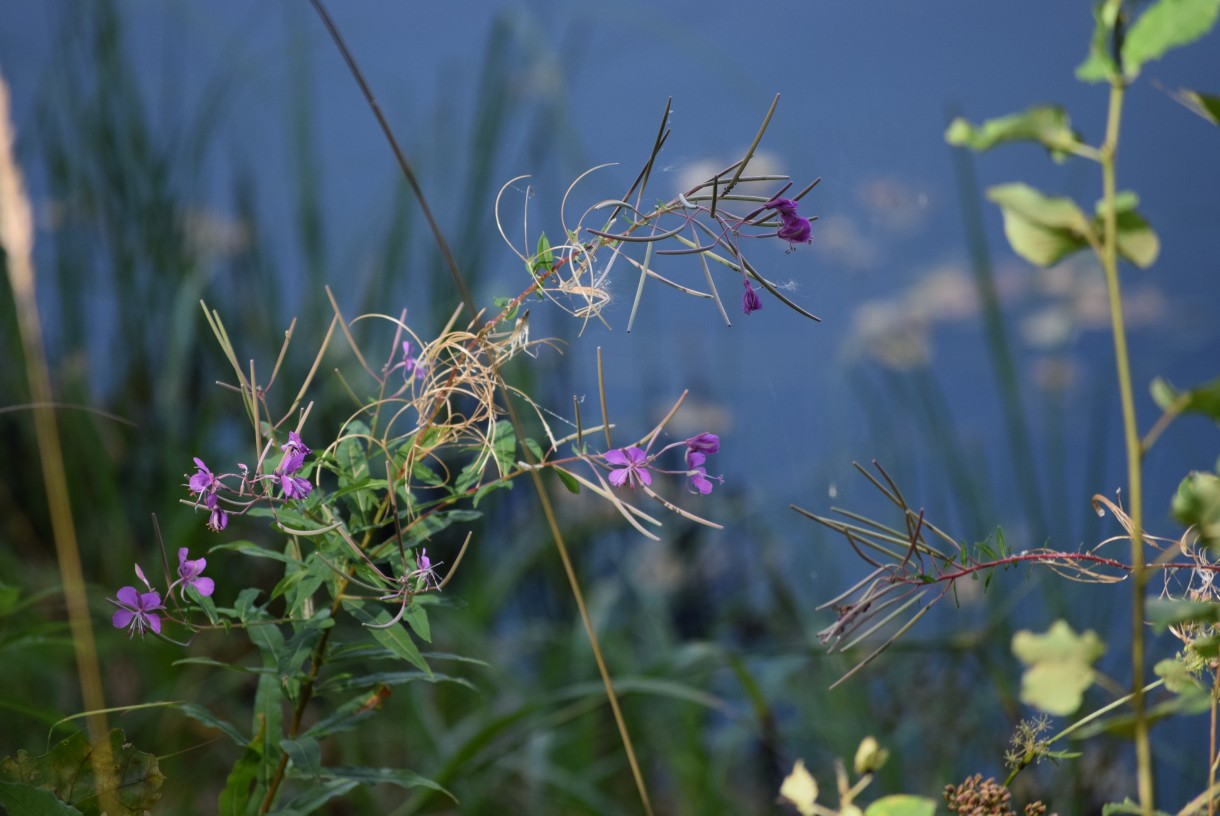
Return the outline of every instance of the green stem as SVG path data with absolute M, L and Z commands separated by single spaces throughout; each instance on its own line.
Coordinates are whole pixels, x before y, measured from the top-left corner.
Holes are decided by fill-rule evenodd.
M 1118 270 L 1116 188 L 1116 158 L 1125 85 L 1120 77 L 1111 81 L 1109 107 L 1105 140 L 1100 149 L 1103 180 L 1103 233 L 1101 260 L 1106 280 L 1122 412 L 1124 441 L 1126 452 L 1129 512 L 1132 523 L 1131 548 L 1133 605 L 1132 614 L 1132 650 L 1134 730 L 1137 764 L 1137 785 L 1142 815 L 1151 816 L 1154 810 L 1153 771 L 1143 685 L 1145 675 L 1144 596 L 1147 579 L 1142 526 L 1142 446 L 1137 424 Z

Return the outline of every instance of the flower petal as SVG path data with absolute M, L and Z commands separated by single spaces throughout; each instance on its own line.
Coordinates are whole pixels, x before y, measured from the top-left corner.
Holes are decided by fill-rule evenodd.
M 116 594 L 117 600 L 125 606 L 134 609 L 138 607 L 139 601 L 139 594 L 135 588 L 131 586 L 124 586 L 118 590 Z
M 112 616 L 112 623 L 115 628 L 124 629 L 130 624 L 135 615 L 134 611 L 127 609 L 117 609 Z

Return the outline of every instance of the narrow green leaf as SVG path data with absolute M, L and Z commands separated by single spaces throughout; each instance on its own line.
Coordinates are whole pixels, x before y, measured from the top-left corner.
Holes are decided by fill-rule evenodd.
M 1087 246 L 1091 227 L 1085 216 L 1071 199 L 1047 196 L 1029 186 L 1019 183 L 994 186 L 987 191 L 987 197 L 1000 206 L 1003 216 L 1005 233 L 1013 249 L 1018 255 L 1036 265 L 1046 267 Z
M 579 483 L 574 476 L 563 469 L 558 467 L 552 467 L 551 470 L 556 474 L 567 490 L 573 494 L 579 494 L 581 487 Z
M 210 711 L 196 704 L 190 703 L 176 703 L 174 707 L 188 717 L 208 726 L 219 730 L 226 735 L 238 746 L 245 746 L 248 741 L 247 737 L 241 733 L 235 725 L 218 717 Z
M 400 658 L 409 662 L 431 676 L 431 670 L 424 658 L 406 630 L 400 624 L 387 628 L 367 628 L 373 638 Z M 363 602 L 352 600 L 345 600 L 342 605 L 350 614 L 366 626 L 370 624 L 383 625 L 389 622 L 393 615 L 383 607 L 375 607 L 376 611 L 370 614 Z
M 952 122 L 945 133 L 945 139 L 950 145 L 967 147 L 976 151 L 986 151 L 998 145 L 1012 142 L 1033 141 L 1045 147 L 1058 162 L 1064 160 L 1075 150 L 1083 146 L 1079 136 L 1071 129 L 1069 117 L 1062 107 L 1055 106 L 1035 106 L 1023 112 L 985 121 L 976 127 L 960 116 Z
M 346 702 L 330 715 L 315 723 L 299 739 L 304 738 L 319 739 L 337 732 L 352 730 L 361 722 L 376 713 L 391 693 L 389 686 L 381 685 L 371 692 L 362 694 Z
M 342 767 L 324 768 L 322 772 L 323 777 L 355 781 L 364 785 L 383 783 L 396 785 L 403 788 L 425 787 L 444 794 L 454 801 L 459 801 L 451 793 L 438 783 L 419 774 L 408 770 L 391 768 Z
M 1220 12 L 1220 0 L 1156 0 L 1135 22 L 1127 32 L 1122 47 L 1123 69 L 1129 80 L 1138 76 L 1143 65 L 1160 58 L 1171 50 L 1191 43 L 1205 35 L 1214 25 Z
M 1173 98 L 1188 109 L 1214 125 L 1220 125 L 1220 96 L 1205 94 L 1187 89 L 1181 89 L 1171 93 Z
M 282 810 L 277 810 L 273 812 L 275 816 L 305 816 L 314 812 L 331 800 L 345 794 L 358 786 L 357 782 L 350 780 L 332 779 L 311 784 L 309 788 L 297 796 Z
M 246 816 L 248 809 L 261 791 L 262 786 L 258 782 L 259 774 L 262 764 L 262 753 L 251 743 L 231 770 L 226 780 L 226 784 L 219 797 L 218 812 L 221 816 Z

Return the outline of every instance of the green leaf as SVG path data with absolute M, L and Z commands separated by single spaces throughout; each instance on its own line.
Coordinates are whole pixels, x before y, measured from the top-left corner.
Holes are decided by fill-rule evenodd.
M 987 197 L 1002 209 L 1005 233 L 1014 251 L 1021 257 L 1039 266 L 1050 266 L 1066 256 L 1087 246 L 1092 228 L 1083 213 L 1071 199 L 1047 196 L 1033 188 L 1020 183 L 1011 183 L 988 188 Z
M 378 711 L 391 692 L 389 686 L 381 685 L 371 692 L 362 694 L 346 702 L 330 715 L 311 726 L 301 738 L 317 739 L 337 732 L 351 730 Z
M 0 616 L 4 616 L 10 613 L 14 609 L 20 596 L 20 587 L 6 584 L 0 581 Z
M 281 740 L 281 747 L 295 766 L 297 773 L 311 777 L 318 777 L 321 771 L 321 751 L 318 742 L 311 737 L 303 736 L 296 740 L 288 739 Z
M 1015 656 L 1028 667 L 1022 676 L 1021 701 L 1053 715 L 1064 716 L 1070 714 L 1080 706 L 1084 691 L 1093 683 L 1095 675 L 1091 665 L 1104 653 L 1104 646 L 1096 634 L 1090 630 L 1079 636 L 1065 621 L 1059 620 L 1044 634 L 1038 635 L 1026 630 L 1019 631 L 1013 636 L 1012 649 Z
M 431 676 L 431 670 L 424 658 L 406 630 L 400 624 L 387 628 L 367 628 L 373 638 L 400 658 L 409 662 Z M 371 614 L 367 611 L 363 602 L 345 599 L 343 606 L 350 614 L 366 626 L 370 624 L 383 625 L 389 622 L 393 615 L 383 607 L 376 607 L 376 611 Z
M 300 564 L 298 560 L 275 550 L 271 550 L 248 541 L 236 541 L 218 545 L 212 548 L 213 551 L 234 551 L 250 557 L 273 560 L 288 564 Z
M 0 805 L 10 813 L 26 816 L 81 816 L 81 811 L 61 801 L 51 791 L 20 783 L 8 782 L 0 782 Z
M 1220 0 L 1156 0 L 1135 22 L 1126 33 L 1122 48 L 1123 69 L 1128 80 L 1138 77 L 1143 64 L 1160 58 L 1171 50 L 1190 43 L 1202 37 L 1213 27 L 1220 12 Z
M 125 742 L 124 732 L 113 728 L 104 740 L 110 754 L 109 763 L 114 772 L 108 788 L 99 788 L 100 781 L 93 762 L 98 755 L 99 743 L 91 743 L 83 731 L 64 739 L 44 755 L 33 757 L 26 751 L 19 751 L 16 757 L 7 757 L 0 761 L 0 781 L 28 786 L 51 793 L 54 797 L 67 803 L 86 816 L 97 816 L 100 812 L 100 796 L 103 791 L 113 796 L 119 809 L 115 816 L 139 816 L 153 807 L 160 796 L 160 788 L 164 780 L 155 755 L 140 751 Z M 14 790 L 12 795 L 33 800 L 35 804 L 46 803 L 45 797 Z M 10 808 L 15 813 L 24 813 L 28 811 Z
M 1183 88 L 1171 93 L 1172 97 L 1185 107 L 1214 125 L 1220 125 L 1220 96 L 1205 94 Z
M 515 463 L 516 443 L 515 432 L 510 422 L 506 420 L 500 420 L 495 427 L 495 439 L 493 445 L 493 451 L 501 474 L 511 472 Z
M 1118 194 L 1116 201 L 1116 210 L 1117 246 L 1120 256 L 1142 269 L 1150 267 L 1159 255 L 1160 246 L 1158 237 L 1147 222 L 1134 208 L 1138 202 L 1138 196 L 1129 190 Z M 1094 235 L 1102 235 L 1104 228 L 1104 201 L 1099 201 L 1096 208 L 1098 213 L 1093 222 Z
M 1201 637 L 1194 640 L 1189 644 L 1190 651 L 1203 658 L 1210 660 L 1220 657 L 1220 635 L 1211 635 L 1206 637 Z
M 1187 622 L 1209 624 L 1220 622 L 1220 604 L 1208 601 L 1197 601 L 1157 597 L 1147 599 L 1145 612 L 1155 631 L 1159 633 L 1164 631 L 1170 626 Z
M 1083 82 L 1107 82 L 1118 76 L 1118 69 L 1111 55 L 1111 44 L 1116 17 L 1119 8 L 1118 4 L 1109 3 L 1099 0 L 1094 8 L 1095 25 L 1091 41 L 1089 53 L 1085 60 L 1076 70 L 1076 77 Z
M 236 726 L 229 722 L 221 719 L 208 710 L 196 704 L 190 703 L 178 703 L 173 706 L 186 716 L 208 726 L 219 730 L 228 736 L 237 746 L 246 746 L 247 738 L 240 732 Z
M 573 494 L 579 494 L 580 490 L 580 485 L 574 476 L 563 469 L 558 467 L 552 467 L 551 470 L 556 474 L 567 490 Z
M 1174 693 L 1179 693 L 1200 688 L 1200 683 L 1188 666 L 1179 658 L 1170 658 L 1159 661 L 1154 667 L 1155 674 L 1165 680 L 1165 688 Z
M 407 789 L 418 787 L 424 787 L 444 794 L 455 802 L 459 801 L 451 793 L 438 783 L 419 774 L 405 769 L 354 767 L 335 767 L 322 769 L 323 778 L 343 779 L 357 782 L 363 785 L 384 783 L 391 784 Z
M 1180 484 L 1171 504 L 1171 509 L 1174 516 L 1184 526 L 1197 528 L 1200 542 L 1214 550 L 1220 547 L 1220 477 L 1213 473 L 1196 471 L 1187 475 Z
M 1153 399 L 1162 410 L 1168 411 L 1172 408 L 1179 414 L 1188 414 L 1195 413 L 1207 416 L 1215 421 L 1220 423 L 1220 378 L 1185 392 L 1179 392 L 1165 379 L 1158 377 L 1151 382 L 1150 389 Z
M 280 816 L 305 816 L 315 811 L 329 801 L 350 791 L 358 786 L 357 781 L 332 779 L 312 784 L 306 791 L 298 795 L 282 810 L 273 811 Z
M 955 118 L 946 131 L 945 138 L 950 145 L 966 147 L 979 152 L 988 150 L 998 145 L 1012 142 L 1033 141 L 1046 147 L 1056 161 L 1063 161 L 1076 149 L 1082 146 L 1079 136 L 1071 129 L 1069 117 L 1062 107 L 1055 106 L 1035 106 L 1023 112 L 985 121 L 977 127 L 961 117 Z
M 366 445 L 366 438 L 370 433 L 368 426 L 360 420 L 353 420 L 345 426 L 344 435 L 337 447 L 335 457 L 338 468 L 338 482 L 340 489 L 357 485 L 370 479 Z M 358 525 L 366 523 L 370 511 L 375 503 L 371 491 L 358 489 L 353 492 L 345 495 L 345 500 L 355 516 L 354 523 Z
M 259 772 L 263 763 L 263 755 L 255 745 L 263 740 L 261 732 L 259 737 L 247 747 L 228 775 L 225 787 L 220 794 L 218 802 L 218 813 L 222 816 L 245 816 L 261 796 L 263 786 L 259 784 Z
M 404 619 L 413 631 L 425 642 L 431 643 L 430 627 L 426 610 L 422 604 L 413 600 L 408 605 L 404 614 Z
M 911 795 L 890 795 L 877 800 L 870 804 L 864 812 L 866 816 L 933 816 L 936 811 L 936 802 L 932 799 Z
M 535 257 L 531 266 L 531 270 L 536 278 L 537 277 L 549 271 L 554 264 L 554 255 L 552 251 L 551 246 L 545 232 L 542 232 L 538 239 Z

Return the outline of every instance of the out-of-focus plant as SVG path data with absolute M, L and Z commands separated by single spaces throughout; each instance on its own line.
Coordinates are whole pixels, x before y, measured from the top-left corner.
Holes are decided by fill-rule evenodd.
M 1137 209 L 1139 196 L 1118 187 L 1116 167 L 1125 90 L 1148 63 L 1203 36 L 1214 26 L 1220 7 L 1216 0 L 1160 0 L 1144 6 L 1119 0 L 1104 0 L 1095 7 L 1096 25 L 1088 57 L 1076 72 L 1079 79 L 1109 86 L 1109 106 L 1101 144 L 1091 145 L 1077 133 L 1063 108 L 1044 105 L 975 125 L 958 117 L 945 132 L 948 143 L 982 152 L 1011 141 L 1041 144 L 1057 163 L 1076 157 L 1099 164 L 1102 193 L 1091 215 L 1070 198 L 1047 194 L 1020 182 L 991 186 L 986 196 L 1000 207 L 1007 239 L 1017 255 L 1038 266 L 1049 266 L 1081 250 L 1091 250 L 1102 266 L 1107 294 L 1127 466 L 1122 505 L 1095 494 L 1094 509 L 1117 519 L 1123 533 L 1076 552 L 1047 546 L 1015 547 L 1000 532 L 982 543 L 968 544 L 944 532 L 909 503 L 885 470 L 863 473 L 900 514 L 894 525 L 840 509 L 836 518 L 797 510 L 842 535 L 872 569 L 862 580 L 826 604 L 837 617 L 819 636 L 832 648 L 850 649 L 880 632 L 886 635 L 845 677 L 875 659 L 966 578 L 991 580 L 996 570 L 1041 564 L 1074 581 L 1131 584 L 1131 684 L 1123 689 L 1091 668 L 1105 647 L 1093 632 L 1077 635 L 1063 620 L 1042 635 L 1019 631 L 1013 639 L 1012 650 L 1026 666 L 1020 699 L 1050 715 L 1071 716 L 1083 705 L 1085 691 L 1102 681 L 1115 698 L 1050 738 L 1045 724 L 1021 726 L 1007 758 L 1013 773 L 1041 759 L 1073 756 L 1050 747 L 1061 738 L 1126 728 L 1135 744 L 1138 803 L 1116 804 L 1114 812 L 1154 813 L 1154 762 L 1148 736 L 1152 722 L 1170 714 L 1211 710 L 1212 737 L 1204 791 L 1181 812 L 1214 811 L 1217 800 L 1217 686 L 1220 682 L 1216 635 L 1217 607 L 1212 587 L 1217 569 L 1211 548 L 1220 516 L 1220 482 L 1214 474 L 1190 474 L 1175 496 L 1173 513 L 1189 529 L 1178 539 L 1153 536 L 1145 531 L 1141 460 L 1173 419 L 1184 413 L 1201 413 L 1220 421 L 1214 383 L 1181 393 L 1159 379 L 1152 384 L 1153 397 L 1165 413 L 1142 437 L 1137 420 L 1119 271 L 1120 260 L 1145 270 L 1159 257 L 1160 239 Z M 1005 788 L 978 776 L 945 793 L 952 811 L 1009 813 Z M 1150 619 L 1156 630 L 1171 629 L 1186 645 L 1177 659 L 1154 667 L 1161 680 L 1147 682 L 1145 631 Z M 1161 598 L 1147 598 L 1149 583 L 1158 572 L 1166 577 Z M 1163 685 L 1170 696 L 1150 706 L 1149 693 Z M 1111 544 L 1126 544 L 1125 555 L 1102 551 Z M 1205 98 L 1188 91 L 1188 97 L 1207 110 Z M 1125 708 L 1116 720 L 1102 721 L 1103 715 Z

